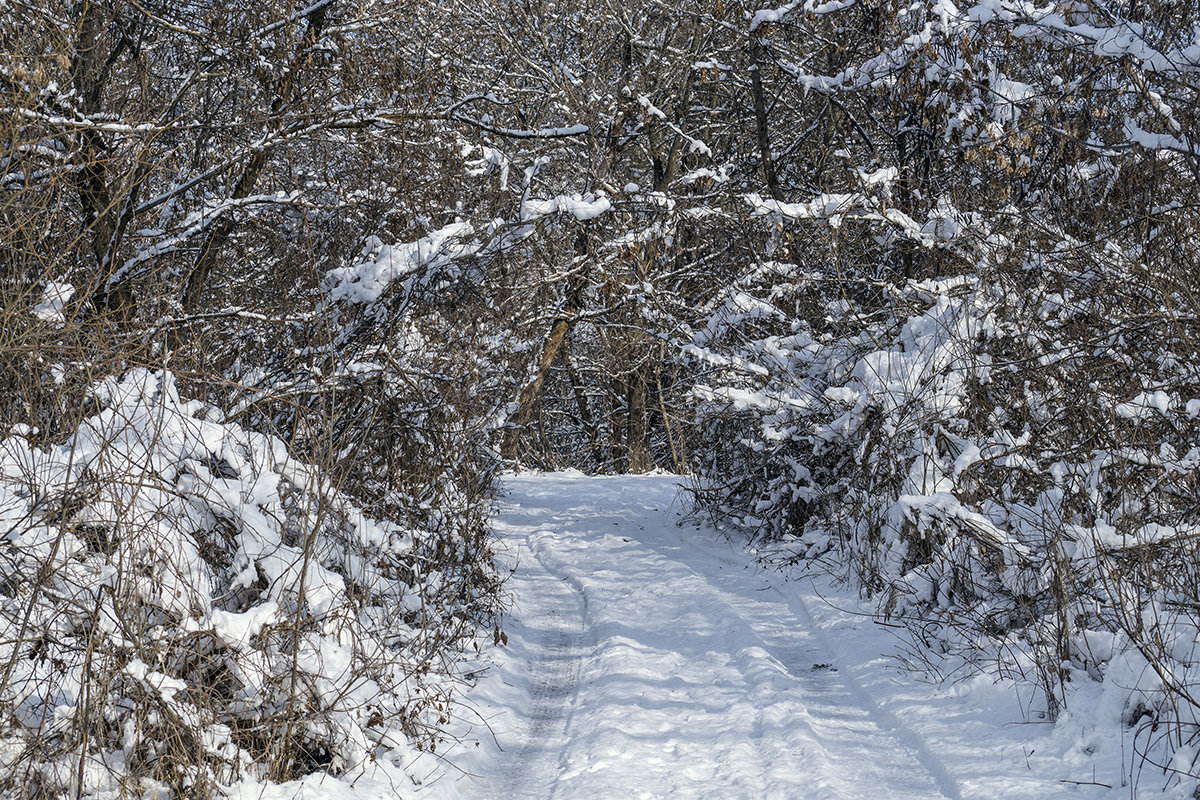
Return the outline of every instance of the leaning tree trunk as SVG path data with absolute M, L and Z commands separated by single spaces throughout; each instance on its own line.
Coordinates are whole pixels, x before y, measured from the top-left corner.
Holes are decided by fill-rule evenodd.
M 518 396 L 518 408 L 510 419 L 502 440 L 501 453 L 505 459 L 516 459 L 525 432 L 540 399 L 546 378 L 555 359 L 566 342 L 573 323 L 583 306 L 583 296 L 587 278 L 586 259 L 588 249 L 587 230 L 583 227 L 576 239 L 576 251 L 579 257 L 578 267 L 570 276 L 565 299 L 544 341 L 533 378 L 522 388 Z

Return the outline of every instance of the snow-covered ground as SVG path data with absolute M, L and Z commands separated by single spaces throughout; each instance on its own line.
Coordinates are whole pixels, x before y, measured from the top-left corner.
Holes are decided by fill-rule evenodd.
M 437 800 L 659 798 L 1013 798 L 1130 798 L 1120 765 L 1084 726 L 1046 724 L 1018 690 L 980 677 L 938 686 L 898 671 L 892 654 L 902 646 L 895 629 L 874 622 L 852 592 L 815 579 L 795 579 L 758 567 L 754 556 L 691 523 L 680 524 L 684 511 L 673 476 L 592 477 L 567 473 L 509 475 L 496 527 L 512 576 L 509 586 L 514 604 L 497 662 L 464 701 L 479 715 L 460 730 L 463 740 L 426 779 L 418 796 Z M 1152 795 L 1151 779 L 1136 796 Z

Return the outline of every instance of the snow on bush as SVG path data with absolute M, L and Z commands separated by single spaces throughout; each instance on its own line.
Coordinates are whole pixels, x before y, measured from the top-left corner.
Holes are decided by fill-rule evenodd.
M 707 326 L 693 340 L 688 351 L 718 368 L 699 391 L 699 420 L 710 452 L 698 469 L 697 501 L 722 523 L 783 544 L 798 560 L 834 555 L 879 602 L 880 613 L 909 621 L 915 641 L 911 653 L 935 674 L 957 673 L 965 666 L 1036 683 L 1050 718 L 1066 712 L 1113 747 L 1113 757 L 1146 758 L 1171 772 L 1195 774 L 1189 742 L 1200 728 L 1200 431 L 1194 421 L 1200 378 L 1189 356 L 1194 330 L 1190 320 L 1167 325 L 1152 295 L 1114 272 L 1080 287 L 1065 271 L 994 272 L 886 285 L 881 280 L 839 283 L 794 265 L 764 263 L 710 306 Z M 1119 754 L 1119 731 L 1132 728 L 1134 746 Z
M 18 429 L 0 441 L 0 769 L 0 795 L 13 796 L 205 796 L 219 795 L 239 780 L 280 780 L 319 770 L 347 776 L 407 763 L 434 739 L 428 718 L 445 706 L 448 628 L 461 624 L 438 600 L 443 576 L 414 555 L 421 534 L 365 515 L 316 467 L 293 460 L 281 440 L 224 422 L 214 408 L 179 398 L 172 373 L 138 369 L 101 383 L 94 395 L 100 406 L 59 446 L 34 447 Z

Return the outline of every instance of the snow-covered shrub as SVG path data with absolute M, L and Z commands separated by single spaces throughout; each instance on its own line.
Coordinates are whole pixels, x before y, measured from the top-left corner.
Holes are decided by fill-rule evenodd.
M 1199 612 L 1196 540 L 1200 401 L 1195 279 L 1197 219 L 1195 4 L 1164 2 L 1121 13 L 1091 4 L 915 3 L 781 8 L 753 22 L 782 73 L 774 85 L 797 88 L 797 107 L 822 108 L 803 135 L 769 154 L 821 147 L 792 177 L 742 195 L 753 217 L 771 223 L 741 278 L 707 305 L 708 323 L 685 347 L 714 372 L 698 393 L 699 450 L 697 500 L 722 522 L 781 542 L 801 559 L 827 555 L 879 600 L 880 611 L 912 622 L 915 658 L 933 671 L 960 667 L 952 658 L 1035 682 L 1042 690 L 1045 714 L 1096 712 L 1114 726 L 1136 726 L 1135 754 L 1200 777 L 1186 743 L 1198 732 L 1200 661 L 1193 652 Z
M 1195 366 L 1196 323 L 1162 313 L 1159 296 L 1117 269 L 1081 277 L 1053 267 L 895 283 L 877 292 L 843 284 L 796 265 L 764 263 L 712 304 L 707 325 L 690 346 L 692 354 L 722 368 L 725 379 L 700 388 L 699 420 L 706 442 L 696 490 L 699 505 L 725 525 L 785 543 L 798 559 L 834 555 L 880 603 L 880 612 L 910 621 L 929 668 L 944 669 L 946 656 L 1035 681 L 1043 690 L 1047 711 L 1056 716 L 1079 688 L 1100 680 L 1113 724 L 1139 725 L 1138 752 L 1166 758 L 1200 723 L 1200 654 L 1195 650 L 1200 621 L 1197 485 L 1200 477 L 1200 376 Z
M 137 369 L 96 386 L 97 410 L 60 444 L 37 445 L 18 428 L 0 440 L 0 752 L 0 793 L 13 797 L 126 796 L 159 789 L 190 797 L 212 796 L 240 778 L 282 779 L 316 770 L 345 774 L 401 762 L 437 739 L 437 717 L 445 707 L 456 644 L 473 624 L 460 607 L 448 607 L 446 586 L 458 580 L 422 550 L 427 531 L 370 517 L 317 467 L 294 460 L 283 441 L 230 423 L 212 406 L 180 398 L 171 372 Z

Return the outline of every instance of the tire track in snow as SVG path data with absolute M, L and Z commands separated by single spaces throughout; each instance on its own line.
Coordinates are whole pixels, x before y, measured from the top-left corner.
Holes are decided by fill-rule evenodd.
M 529 664 L 530 689 L 525 738 L 504 774 L 497 796 L 505 798 L 554 798 L 560 757 L 569 736 L 571 715 L 577 696 L 584 654 L 589 639 L 585 616 L 586 599 L 580 588 L 566 576 L 559 574 L 547 564 L 539 539 L 545 531 L 526 536 L 525 544 L 541 569 L 528 570 L 514 580 L 516 592 L 537 598 L 539 606 L 535 613 L 523 615 L 522 625 L 531 638 L 530 644 L 535 653 Z
M 961 800 L 962 790 L 943 762 L 933 753 L 922 739 L 889 710 L 879 704 L 848 670 L 843 670 L 837 678 L 853 706 L 862 709 L 879 729 L 886 733 L 904 748 L 910 751 L 934 780 L 939 791 L 949 800 Z M 845 662 L 841 649 L 829 640 L 801 595 L 788 596 L 775 585 L 765 584 L 764 590 L 782 601 L 795 616 L 799 624 L 798 628 L 813 643 L 799 660 L 811 659 L 815 672 L 831 672 L 817 667 L 831 667 L 834 673 L 838 672 L 836 664 Z M 697 536 L 689 537 L 680 530 L 679 539 L 683 547 L 703 552 L 709 557 L 737 570 L 745 570 L 746 565 L 723 553 L 715 543 Z M 766 635 L 768 650 L 777 655 L 787 669 L 788 653 L 795 652 L 794 637 L 783 636 L 783 643 L 777 630 Z M 777 619 L 752 612 L 742 616 L 760 635 L 776 626 Z
M 936 781 L 940 790 L 951 800 L 961 800 L 962 792 L 957 782 L 939 758 L 933 753 L 922 739 L 889 710 L 875 701 L 867 691 L 849 673 L 844 680 L 862 707 L 868 709 L 878 725 L 915 753 L 920 762 Z M 813 633 L 816 639 L 826 651 L 836 655 L 837 649 L 828 640 L 808 608 L 803 598 L 798 596 L 794 599 L 784 598 Z
M 881 786 L 892 784 L 892 795 L 943 797 L 949 800 L 961 799 L 957 784 L 924 743 L 862 689 L 817 624 L 800 597 L 795 602 L 744 559 L 738 561 L 732 549 L 725 550 L 702 533 L 691 536 L 677 527 L 669 542 L 651 546 L 665 555 L 676 554 L 678 562 L 707 583 L 761 644 L 767 664 L 748 662 L 743 669 L 769 675 L 771 665 L 792 680 L 804 699 L 804 716 L 769 725 L 761 720 L 771 709 L 760 709 L 757 727 L 768 765 L 788 754 L 765 745 L 773 734 L 776 739 L 808 744 L 807 758 L 819 761 L 835 778 L 822 786 L 823 795 L 856 799 L 863 796 L 863 786 L 872 781 Z M 810 742 L 800 742 L 796 732 L 802 730 Z

